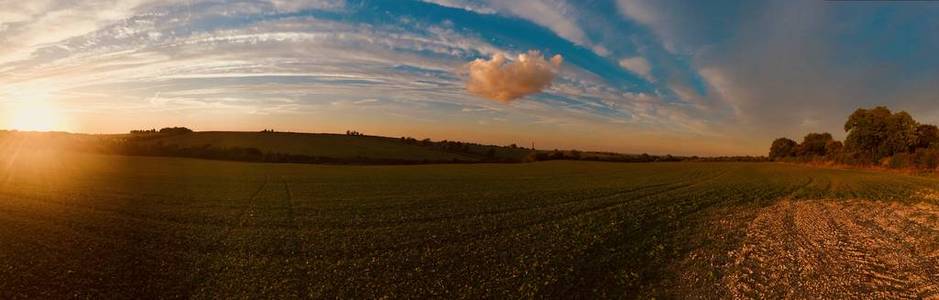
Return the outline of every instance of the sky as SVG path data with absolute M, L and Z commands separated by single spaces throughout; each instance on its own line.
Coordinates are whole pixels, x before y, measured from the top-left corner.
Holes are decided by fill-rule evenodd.
M 785 136 L 799 140 L 805 133 L 826 131 L 843 139 L 843 121 L 856 108 L 880 105 L 910 112 L 918 121 L 939 124 L 939 2 L 838 1 L 504 0 L 251 0 L 239 1 L 127 0 L 0 0 L 0 128 L 44 129 L 91 133 L 119 133 L 137 129 L 184 126 L 199 130 L 334 132 L 356 130 L 366 134 L 456 140 L 503 145 L 513 143 L 545 149 L 572 149 L 680 155 L 765 155 L 773 138 Z

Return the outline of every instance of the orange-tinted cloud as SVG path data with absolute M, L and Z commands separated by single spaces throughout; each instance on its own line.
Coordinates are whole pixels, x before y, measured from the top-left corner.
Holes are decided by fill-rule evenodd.
M 466 84 L 466 90 L 473 94 L 498 101 L 507 102 L 532 94 L 537 93 L 550 86 L 563 60 L 559 54 L 547 61 L 539 51 L 529 51 L 528 53 L 520 54 L 515 61 L 508 61 L 504 55 L 496 54 L 489 60 L 477 59 L 467 65 L 469 70 L 469 79 Z

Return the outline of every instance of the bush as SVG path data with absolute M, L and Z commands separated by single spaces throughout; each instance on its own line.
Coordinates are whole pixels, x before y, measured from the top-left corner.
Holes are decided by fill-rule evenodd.
M 913 159 L 913 155 L 906 153 L 898 153 L 888 159 L 887 165 L 891 168 L 896 169 L 905 169 L 910 168 L 914 166 Z
M 790 139 L 786 138 L 779 138 L 774 140 L 771 146 L 769 157 L 771 159 L 779 159 L 788 157 L 795 156 L 797 152 L 798 144 L 794 141 Z
M 919 148 L 914 152 L 913 157 L 913 162 L 916 167 L 921 169 L 928 170 L 935 170 L 939 165 L 939 149 L 933 147 L 928 148 Z

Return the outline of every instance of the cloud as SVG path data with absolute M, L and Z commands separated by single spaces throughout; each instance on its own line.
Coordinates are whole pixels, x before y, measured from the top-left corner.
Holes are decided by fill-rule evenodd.
M 271 2 L 277 10 L 284 12 L 293 12 L 310 9 L 327 10 L 339 10 L 345 7 L 345 0 L 271 0 Z
M 466 89 L 471 93 L 483 97 L 504 102 L 508 102 L 528 95 L 540 92 L 550 86 L 563 60 L 562 55 L 555 55 L 548 61 L 539 51 L 529 51 L 528 53 L 520 54 L 515 61 L 508 61 L 504 55 L 496 54 L 489 60 L 477 59 L 467 65 L 469 70 L 469 79 L 466 84 Z
M 651 66 L 649 62 L 644 58 L 639 56 L 635 56 L 637 57 L 624 58 L 619 61 L 619 65 L 625 69 L 637 74 L 641 76 L 647 80 L 652 81 L 651 70 Z
M 617 0 L 619 12 L 628 21 L 643 25 L 664 48 L 688 59 L 688 69 L 676 68 L 693 80 L 671 75 L 667 59 L 656 57 L 656 68 L 662 72 L 660 77 L 680 99 L 705 111 L 700 115 L 713 116 L 733 136 L 757 140 L 780 135 L 799 136 L 805 132 L 833 130 L 836 136 L 845 117 L 858 107 L 886 104 L 893 108 L 919 112 L 925 116 L 935 111 L 936 87 L 927 83 L 937 79 L 939 61 L 919 49 L 938 49 L 939 39 L 926 39 L 916 30 L 899 32 L 870 26 L 870 18 L 884 11 L 873 6 L 848 8 L 843 4 L 812 1 L 744 1 L 722 6 L 707 2 L 695 4 L 648 0 Z M 939 24 L 929 16 L 939 8 L 923 6 L 899 8 L 881 21 L 885 24 L 907 24 L 912 28 L 925 28 Z
M 437 5 L 453 8 L 463 9 L 469 11 L 481 14 L 493 14 L 497 12 L 495 10 L 487 6 L 479 1 L 453 0 L 422 0 L 423 2 L 436 4 Z
M 76 3 L 75 18 L 89 21 L 39 39 L 19 39 L 59 27 L 41 23 L 43 19 L 56 20 L 65 0 L 49 0 L 49 7 L 27 8 L 13 12 L 21 21 L 11 23 L 0 10 L 0 27 L 9 27 L 0 36 L 0 98 L 20 99 L 5 92 L 48 90 L 49 96 L 82 123 L 75 131 L 111 132 L 150 123 L 185 123 L 202 128 L 253 129 L 245 126 L 279 126 L 286 129 L 309 130 L 311 116 L 330 125 L 315 130 L 343 130 L 369 121 L 375 133 L 421 135 L 426 126 L 410 126 L 410 118 L 448 126 L 434 126 L 439 138 L 455 138 L 451 132 L 468 131 L 466 138 L 498 143 L 518 142 L 509 134 L 495 139 L 490 131 L 475 130 L 480 121 L 495 124 L 558 140 L 556 147 L 585 147 L 587 139 L 576 141 L 567 138 L 601 130 L 625 135 L 634 132 L 697 136 L 720 131 L 711 130 L 713 118 L 688 104 L 666 102 L 658 91 L 633 92 L 631 85 L 611 84 L 605 74 L 591 72 L 593 65 L 566 64 L 560 73 L 561 57 L 547 58 L 538 53 L 499 56 L 495 53 L 514 53 L 526 45 L 546 42 L 524 32 L 503 31 L 507 40 L 491 39 L 485 25 L 461 23 L 460 18 L 425 18 L 418 14 L 378 20 L 348 20 L 344 13 L 292 14 L 284 12 L 314 10 L 384 12 L 394 5 L 381 2 L 373 9 L 357 1 L 323 0 L 243 0 L 241 5 L 229 7 L 215 1 L 143 0 L 106 16 L 97 16 L 90 3 L 112 3 L 118 0 L 98 0 Z M 440 4 L 450 4 L 487 15 L 479 18 L 516 17 L 542 26 L 582 48 L 610 58 L 623 58 L 622 45 L 595 35 L 594 10 L 559 0 L 495 4 L 496 0 L 426 0 Z M 651 51 L 637 50 L 648 63 L 655 62 L 656 85 L 672 81 L 668 67 L 660 63 L 670 61 Z M 641 147 L 610 144 L 596 149 L 649 152 L 657 150 L 651 142 Z M 621 75 L 616 59 L 604 59 L 600 70 L 611 70 Z M 452 71 L 462 66 L 467 71 L 476 67 L 470 82 Z M 540 92 L 538 101 L 519 101 L 510 106 L 502 103 Z M 15 58 L 4 55 L 18 49 L 29 55 Z M 100 115 L 122 116 L 123 120 L 100 121 Z M 246 120 L 236 125 L 227 123 L 232 117 Z M 551 44 L 555 51 L 573 48 Z M 563 51 L 569 60 L 578 53 Z M 21 3 L 40 6 L 42 0 Z M 478 96 L 498 100 L 480 102 Z M 466 64 L 476 56 L 484 59 Z M 17 37 L 16 43 L 2 43 Z M 296 49 L 316 49 L 315 53 Z
M 618 0 L 617 5 L 621 14 L 640 24 L 647 26 L 657 35 L 663 40 L 663 46 L 671 52 L 675 51 L 673 42 L 672 27 L 665 17 L 659 12 L 655 6 L 655 2 L 651 2 L 642 0 Z
M 516 17 L 538 25 L 551 31 L 559 37 L 577 45 L 590 49 L 599 56 L 607 56 L 611 54 L 610 50 L 603 45 L 591 39 L 582 26 L 590 17 L 586 12 L 570 1 L 560 0 L 536 0 L 516 1 L 494 0 L 422 0 L 423 2 L 436 4 L 442 6 L 461 9 L 479 14 L 499 14 L 505 16 Z
M 580 45 L 590 45 L 585 32 L 578 25 L 574 19 L 576 15 L 575 9 L 563 2 L 555 1 L 540 0 L 538 1 L 497 1 L 492 3 L 497 7 L 507 11 L 512 14 L 535 23 L 551 30 L 561 37 Z

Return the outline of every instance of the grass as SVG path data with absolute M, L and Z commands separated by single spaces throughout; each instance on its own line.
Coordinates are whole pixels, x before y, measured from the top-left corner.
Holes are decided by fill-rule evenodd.
M 390 297 L 571 297 L 727 297 L 730 293 L 722 288 L 728 274 L 729 253 L 747 241 L 747 225 L 765 209 L 784 201 L 811 199 L 861 199 L 901 203 L 936 204 L 929 191 L 939 190 L 939 179 L 855 170 L 840 170 L 771 163 L 677 163 L 625 164 L 559 161 L 524 164 L 381 166 L 344 166 L 242 163 L 174 158 L 131 157 L 37 151 L 7 151 L 0 160 L 0 298 L 130 298 L 136 296 L 204 298 L 287 298 L 297 296 L 357 298 Z

